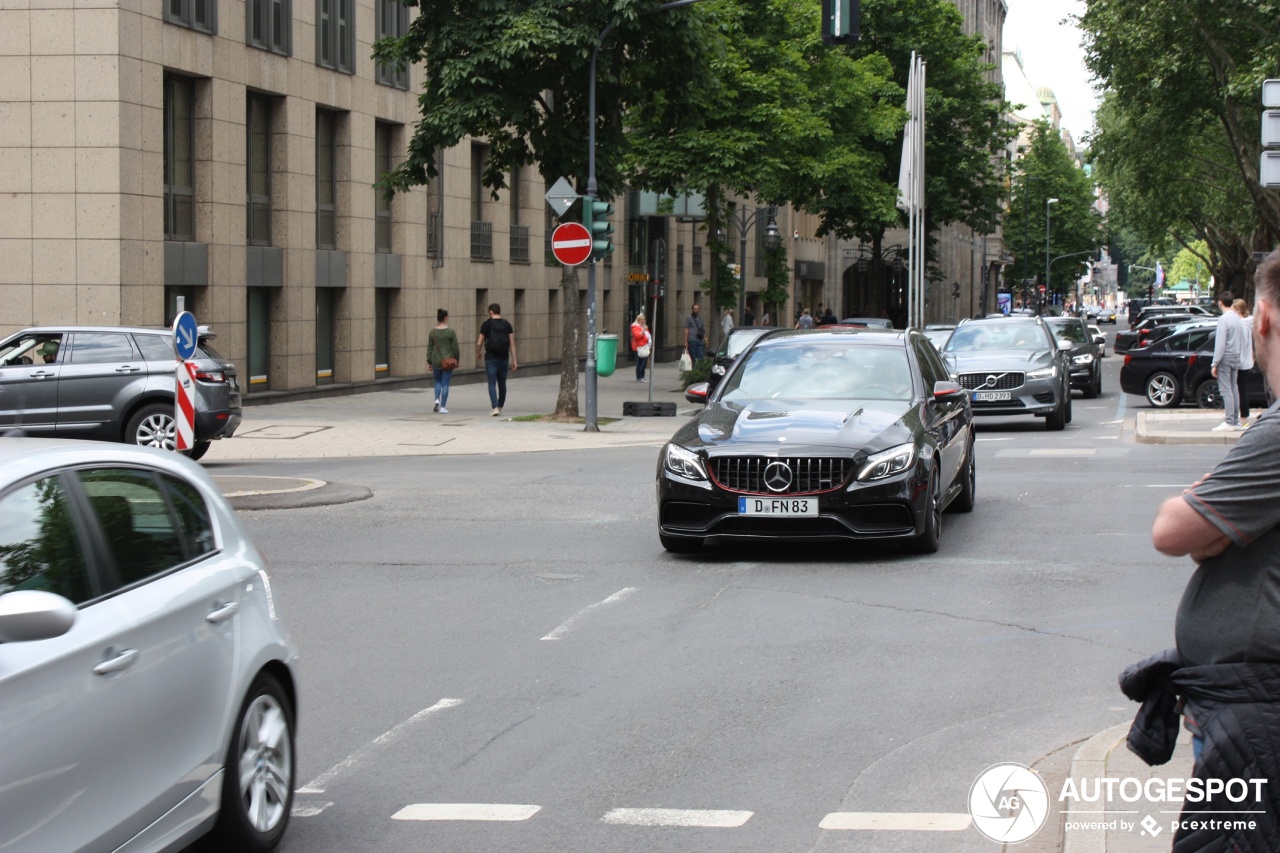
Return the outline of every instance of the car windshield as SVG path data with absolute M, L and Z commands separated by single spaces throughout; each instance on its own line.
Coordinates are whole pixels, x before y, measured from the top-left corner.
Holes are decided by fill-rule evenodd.
M 1037 351 L 1047 349 L 1047 342 L 1039 324 L 1033 322 L 1017 321 L 1002 322 L 963 324 L 953 332 L 946 345 L 946 352 L 970 352 L 994 350 Z
M 914 392 L 911 368 L 904 348 L 897 346 L 868 345 L 842 340 L 820 342 L 799 338 L 776 343 L 770 342 L 750 352 L 736 371 L 728 378 L 720 398 L 727 401 L 781 398 L 821 400 L 911 400 Z
M 740 331 L 735 330 L 728 336 L 720 356 L 726 358 L 735 358 L 742 352 L 755 340 L 765 332 Z
M 1068 322 L 1054 323 L 1050 323 L 1056 337 L 1060 341 L 1068 341 L 1074 343 L 1081 343 L 1086 342 L 1086 338 L 1080 323 L 1076 322 Z

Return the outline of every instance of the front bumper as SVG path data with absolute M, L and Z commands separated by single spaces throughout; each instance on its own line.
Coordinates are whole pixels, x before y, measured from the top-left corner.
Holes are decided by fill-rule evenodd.
M 714 541 L 831 541 L 907 539 L 919 535 L 926 508 L 927 480 L 913 468 L 910 472 L 871 484 L 860 484 L 850 490 L 847 483 L 836 490 L 818 493 L 819 513 L 816 517 L 780 517 L 740 516 L 737 511 L 739 494 L 722 489 L 715 483 L 699 486 L 674 477 L 664 470 L 660 473 L 657 485 L 659 528 L 662 535 Z M 784 497 L 816 497 L 812 495 L 787 495 Z
M 1055 411 L 1059 406 L 1057 378 L 1027 380 L 1019 387 L 1011 391 L 1012 399 L 1007 401 L 978 401 L 972 399 L 974 392 L 969 391 L 973 415 L 1004 416 L 1022 415 L 1029 414 L 1039 416 L 1047 415 Z

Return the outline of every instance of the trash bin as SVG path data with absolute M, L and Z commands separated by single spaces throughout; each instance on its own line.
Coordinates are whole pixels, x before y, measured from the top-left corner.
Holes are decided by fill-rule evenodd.
M 595 337 L 597 342 L 596 351 L 596 369 L 599 376 L 610 376 L 615 372 L 617 359 L 619 336 L 615 334 L 600 334 Z

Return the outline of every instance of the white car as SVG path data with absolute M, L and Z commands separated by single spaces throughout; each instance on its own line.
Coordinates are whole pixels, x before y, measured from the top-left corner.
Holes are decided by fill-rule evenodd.
M 1106 358 L 1106 338 L 1104 333 L 1100 330 L 1099 326 L 1091 324 L 1087 327 L 1095 345 L 1095 351 L 1098 358 Z
M 220 851 L 264 851 L 277 846 L 287 826 L 295 781 L 296 652 L 281 622 L 265 565 L 212 481 L 197 464 L 171 451 L 99 442 L 0 436 L 0 849 L 8 853 L 49 853 L 53 851 L 173 851 L 207 834 Z

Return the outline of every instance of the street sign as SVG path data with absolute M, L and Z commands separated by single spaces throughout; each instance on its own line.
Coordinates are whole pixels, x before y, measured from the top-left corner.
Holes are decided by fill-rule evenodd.
M 1280 146 L 1280 110 L 1265 110 L 1262 114 L 1262 119 L 1261 123 L 1262 135 L 1261 143 L 1263 147 L 1275 147 Z
M 1272 188 L 1280 187 L 1280 151 L 1265 150 L 1261 153 L 1260 164 L 1260 184 L 1264 187 Z
M 1039 284 L 1038 289 L 1040 294 L 1044 294 L 1046 291 L 1046 286 L 1043 284 Z
M 178 314 L 173 323 L 174 347 L 176 358 L 184 361 L 191 358 L 195 353 L 198 337 L 198 330 L 196 320 L 191 312 L 183 311 Z
M 552 250 L 556 260 L 566 266 L 577 266 L 588 260 L 591 256 L 592 244 L 591 234 L 583 224 L 573 222 L 567 222 L 557 227 L 552 236 Z
M 558 216 L 563 216 L 568 209 L 575 203 L 580 196 L 576 192 L 573 186 L 565 177 L 561 177 L 548 191 L 544 197 Z
M 1280 79 L 1267 79 L 1263 81 L 1262 90 L 1262 102 L 1264 107 L 1269 108 L 1280 108 Z

